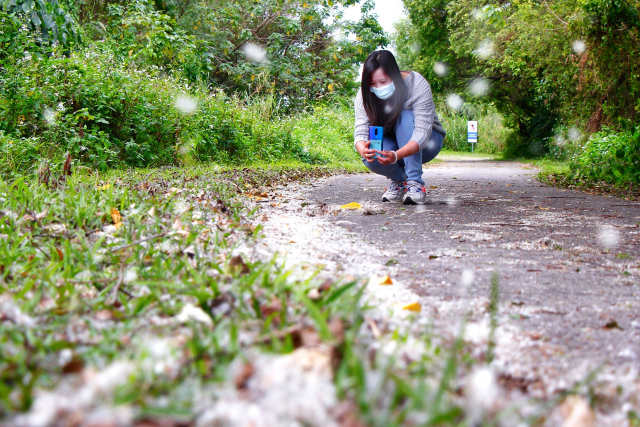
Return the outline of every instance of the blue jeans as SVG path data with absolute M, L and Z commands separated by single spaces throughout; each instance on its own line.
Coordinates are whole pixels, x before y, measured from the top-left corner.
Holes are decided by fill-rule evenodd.
M 432 129 L 431 139 L 427 142 L 422 150 L 416 153 L 399 160 L 396 164 L 382 165 L 376 160 L 369 162 L 362 158 L 364 165 L 373 172 L 387 177 L 393 180 L 399 181 L 414 180 L 424 185 L 422 178 L 422 164 L 432 160 L 441 150 L 445 135 Z M 412 110 L 403 110 L 399 116 L 394 128 L 394 135 L 384 135 L 382 145 L 382 150 L 396 150 L 402 147 L 408 143 L 414 129 L 414 118 Z

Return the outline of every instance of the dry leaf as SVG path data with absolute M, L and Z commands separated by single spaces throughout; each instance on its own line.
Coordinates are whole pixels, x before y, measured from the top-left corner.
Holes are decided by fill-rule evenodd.
M 254 366 L 250 363 L 246 362 L 239 371 L 234 379 L 235 386 L 239 390 L 244 390 L 248 388 L 248 382 L 255 372 Z
M 246 274 L 250 272 L 250 270 L 246 263 L 244 261 L 241 255 L 236 255 L 231 258 L 229 264 L 230 269 L 236 274 Z
M 361 204 L 357 202 L 350 202 L 339 207 L 342 209 L 346 209 L 350 210 L 361 209 Z
M 595 415 L 587 402 L 583 397 L 577 396 L 568 396 L 560 408 L 561 413 L 564 417 L 563 427 L 590 427 L 595 425 Z
M 393 282 L 389 275 L 387 275 L 380 279 L 381 280 L 377 283 L 380 285 L 392 285 L 393 283 Z
M 265 304 L 261 305 L 260 310 L 263 317 L 267 317 L 272 314 L 280 312 L 282 309 L 282 304 L 280 300 L 276 297 L 274 296 L 269 304 Z
M 122 223 L 121 215 L 118 209 L 114 207 L 112 208 L 111 209 L 111 216 L 113 223 L 116 228 L 117 229 L 121 227 Z
M 422 311 L 421 310 L 421 304 L 418 302 L 413 302 L 402 307 L 403 310 L 418 312 Z

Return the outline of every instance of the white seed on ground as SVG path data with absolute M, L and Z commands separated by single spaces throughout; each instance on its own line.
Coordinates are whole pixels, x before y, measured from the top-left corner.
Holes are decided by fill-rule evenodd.
M 468 415 L 471 420 L 471 425 L 476 425 L 482 418 L 483 414 L 493 406 L 499 396 L 500 392 L 494 371 L 490 367 L 484 366 L 474 370 L 467 379 L 465 389 L 465 395 L 467 400 L 468 410 Z
M 462 273 L 461 278 L 461 283 L 464 287 L 468 287 L 472 284 L 474 279 L 474 272 L 468 269 L 464 269 Z
M 620 232 L 616 228 L 611 225 L 606 224 L 599 227 L 598 236 L 598 240 L 600 245 L 608 249 L 618 246 L 620 238 Z

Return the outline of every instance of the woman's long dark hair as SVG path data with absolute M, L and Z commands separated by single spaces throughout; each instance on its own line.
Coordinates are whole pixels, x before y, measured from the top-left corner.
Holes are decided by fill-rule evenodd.
M 383 126 L 385 134 L 392 130 L 407 98 L 408 94 L 408 89 L 401 74 L 394 55 L 388 50 L 379 50 L 371 53 L 364 62 L 361 80 L 361 89 L 364 107 L 370 122 L 376 126 Z M 395 91 L 391 97 L 386 100 L 379 99 L 375 94 L 370 91 L 370 85 L 372 74 L 380 67 L 392 80 L 395 87 Z

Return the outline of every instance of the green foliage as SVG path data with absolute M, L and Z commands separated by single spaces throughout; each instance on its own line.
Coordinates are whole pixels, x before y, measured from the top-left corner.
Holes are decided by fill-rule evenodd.
M 478 101 L 493 103 L 505 117 L 507 125 L 517 131 L 507 140 L 507 155 L 542 155 L 553 150 L 552 140 L 554 128 L 571 125 L 584 132 L 593 132 L 605 123 L 616 130 L 628 129 L 637 121 L 640 110 L 640 70 L 639 5 L 637 0 L 599 0 L 539 2 L 531 1 L 481 3 L 474 0 L 454 1 L 431 0 L 424 2 L 405 0 L 412 25 L 407 28 L 408 32 L 396 40 L 401 57 L 405 63 L 433 79 L 433 86 L 444 92 L 467 93 L 469 83 L 479 76 L 491 82 L 489 94 Z M 443 76 L 434 75 L 433 66 L 437 60 L 449 66 L 449 73 Z M 480 46 L 491 46 L 483 56 Z
M 105 19 L 109 43 L 117 58 L 123 61 L 133 61 L 138 67 L 156 66 L 168 71 L 189 71 L 198 60 L 197 55 L 201 54 L 198 40 L 177 25 L 174 18 L 154 9 L 148 1 L 138 1 L 107 5 L 107 15 Z
M 353 113 L 352 102 L 350 98 L 332 99 L 333 102 L 322 103 L 313 107 L 313 111 L 300 113 L 291 117 L 288 121 L 293 136 L 300 141 L 314 163 L 323 164 L 336 164 L 346 162 L 359 162 L 360 158 L 353 146 Z
M 38 138 L 41 142 L 39 156 L 43 158 L 58 158 L 68 150 L 76 160 L 101 169 L 121 164 L 137 166 L 172 163 L 175 159 L 174 149 L 176 142 L 179 118 L 175 109 L 166 107 L 173 105 L 176 82 L 153 72 L 122 66 L 107 52 L 86 50 L 72 53 L 69 58 L 55 57 L 38 61 L 27 59 L 5 71 L 0 88 L 0 129 L 17 138 Z
M 161 1 L 137 0 L 133 2 L 116 2 L 100 8 L 81 8 L 78 12 L 91 30 L 94 38 L 107 38 L 121 58 L 133 57 L 139 65 L 154 65 L 183 74 L 191 83 L 200 82 L 245 96 L 271 96 L 275 98 L 278 111 L 287 112 L 303 109 L 307 102 L 352 92 L 357 66 L 376 46 L 388 43 L 377 21 L 372 16 L 373 2 L 365 0 L 362 6 L 363 16 L 359 22 L 342 22 L 335 16 L 340 6 L 356 3 L 352 0 L 331 1 L 285 2 L 274 0 L 256 2 L 244 0 L 222 1 L 218 0 L 178 2 L 173 0 Z M 95 13 L 94 19 L 105 22 L 105 31 L 96 30 L 90 13 Z M 247 55 L 247 47 L 253 47 L 256 53 Z M 359 38 L 355 42 L 347 39 L 348 34 Z
M 21 22 L 26 23 L 32 31 L 36 34 L 38 43 L 49 44 L 56 42 L 66 47 L 69 47 L 80 41 L 80 33 L 78 24 L 71 14 L 66 9 L 66 5 L 55 0 L 2 0 L 0 3 L 0 9 L 19 18 Z
M 308 155 L 281 120 L 253 115 L 239 100 L 228 97 L 221 92 L 208 97 L 201 88 L 193 88 L 197 110 L 192 114 L 183 114 L 173 106 L 181 93 L 179 81 L 151 69 L 144 70 L 119 64 L 111 53 L 89 50 L 74 53 L 68 58 L 58 57 L 40 61 L 25 60 L 5 70 L 0 87 L 0 130 L 5 132 L 3 171 L 10 170 L 21 164 L 28 168 L 14 169 L 22 174 L 37 166 L 33 159 L 60 159 L 67 150 L 76 161 L 101 169 L 120 165 L 143 166 L 177 163 L 184 154 L 198 159 L 237 163 L 249 160 L 268 160 L 294 158 L 309 161 Z
M 601 132 L 593 133 L 584 146 L 571 158 L 569 163 L 571 171 L 570 175 L 573 179 L 590 182 L 604 182 L 619 186 L 640 185 L 640 125 L 633 131 L 615 132 L 605 127 Z

